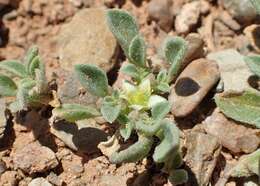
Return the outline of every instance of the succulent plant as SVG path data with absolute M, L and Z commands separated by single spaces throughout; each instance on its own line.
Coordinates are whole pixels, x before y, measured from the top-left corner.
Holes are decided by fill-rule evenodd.
M 12 101 L 9 105 L 9 109 L 13 112 L 19 111 L 31 106 L 37 106 L 41 105 L 46 102 L 46 98 L 49 97 L 48 83 L 46 79 L 45 72 L 45 68 L 44 64 L 39 56 L 38 47 L 34 46 L 29 49 L 27 53 L 23 62 L 16 60 L 5 60 L 0 63 L 0 73 L 1 71 L 0 80 L 0 96 L 10 97 Z M 14 99 L 12 98 L 17 97 Z
M 146 54 L 146 44 L 138 29 L 135 19 L 128 13 L 121 10 L 114 9 L 107 11 L 107 24 L 121 46 L 127 58 L 129 63 L 121 67 L 120 71 L 131 77 L 131 81 L 124 81 L 122 86 L 119 90 L 109 87 L 106 73 L 95 65 L 85 64 L 76 65 L 75 70 L 81 85 L 91 93 L 101 98 L 102 102 L 99 108 L 94 108 L 89 106 L 73 104 L 64 104 L 53 110 L 53 116 L 57 118 L 64 119 L 73 122 L 93 117 L 102 116 L 108 123 L 117 123 L 119 126 L 119 133 L 125 141 L 129 139 L 132 134 L 137 134 L 138 140 L 126 149 L 120 151 L 116 150 L 109 156 L 109 160 L 113 163 L 135 162 L 141 160 L 152 153 L 152 156 L 155 163 L 164 163 L 164 169 L 169 175 L 169 180 L 176 183 L 184 183 L 187 179 L 187 174 L 185 170 L 177 169 L 181 166 L 182 162 L 179 146 L 179 130 L 176 125 L 171 119 L 167 119 L 166 116 L 170 110 L 171 106 L 169 102 L 162 95 L 170 91 L 170 82 L 175 79 L 179 72 L 182 60 L 186 51 L 187 47 L 186 41 L 179 37 L 168 37 L 163 44 L 164 57 L 169 64 L 169 70 L 163 69 L 158 74 L 153 74 L 150 65 L 147 61 Z M 155 148 L 151 153 L 152 147 L 156 145 L 155 140 L 159 138 L 160 142 Z

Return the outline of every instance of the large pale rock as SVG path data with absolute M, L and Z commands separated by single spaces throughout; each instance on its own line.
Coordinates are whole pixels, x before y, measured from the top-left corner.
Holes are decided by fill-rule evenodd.
M 112 68 L 115 62 L 115 58 L 117 54 L 117 43 L 114 37 L 110 31 L 106 23 L 105 13 L 105 9 L 92 8 L 84 9 L 78 12 L 72 19 L 69 23 L 63 26 L 60 33 L 58 37 L 58 41 L 59 55 L 61 62 L 62 67 L 68 70 L 72 70 L 75 64 L 94 64 L 102 68 L 103 70 L 108 71 Z
M 12 154 L 12 158 L 14 165 L 15 168 L 18 168 L 29 174 L 45 172 L 46 171 L 55 168 L 58 164 L 55 154 L 52 150 L 46 147 L 39 144 L 38 142 L 34 142 L 24 146 L 24 148 L 21 148 L 16 151 Z
M 170 93 L 169 100 L 172 105 L 172 109 L 171 110 L 174 115 L 178 117 L 183 117 L 191 113 L 202 100 L 210 90 L 217 82 L 219 79 L 219 72 L 217 64 L 213 61 L 208 60 L 204 59 L 199 59 L 192 62 L 188 65 L 180 75 L 176 81 L 176 82 L 172 88 Z
M 185 146 L 186 144 L 187 149 L 187 153 L 184 159 L 184 160 L 186 164 L 191 170 L 193 174 L 189 179 L 191 183 L 191 185 L 208 185 L 209 182 L 212 174 L 217 162 L 217 160 L 220 154 L 221 149 L 221 145 L 218 142 L 217 138 L 213 136 L 206 134 L 198 132 L 191 131 L 186 137 Z
M 233 49 L 227 49 L 229 50 L 218 51 L 220 52 L 210 53 L 207 57 L 208 59 L 215 60 L 217 63 L 219 67 L 221 76 L 221 80 L 223 81 L 224 85 L 224 92 L 232 91 L 235 92 L 241 92 L 247 89 L 251 88 L 249 84 L 249 77 L 253 75 L 249 68 L 246 64 L 243 58 L 243 56 Z
M 51 184 L 45 179 L 41 177 L 40 178 L 36 178 L 31 181 L 28 185 L 29 186 L 52 186 L 52 184 Z
M 260 129 L 256 129 L 248 128 L 241 124 L 235 122 L 234 120 L 228 119 L 221 113 L 217 110 L 215 110 L 212 115 L 207 118 L 204 122 L 206 132 L 216 137 L 223 146 L 228 149 L 232 152 L 235 153 L 239 153 L 243 152 L 248 153 L 255 151 L 260 145 Z
M 89 119 L 87 120 L 81 120 L 74 124 L 66 122 L 67 121 L 51 121 L 51 132 L 57 137 L 61 140 L 69 147 L 74 150 L 85 153 L 92 153 L 100 151 L 97 147 L 100 142 L 108 140 L 107 139 L 107 135 L 96 122 L 94 119 Z

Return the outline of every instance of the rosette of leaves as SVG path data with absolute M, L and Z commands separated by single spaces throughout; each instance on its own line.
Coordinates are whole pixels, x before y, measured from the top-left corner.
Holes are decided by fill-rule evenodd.
M 131 81 L 124 81 L 122 88 L 113 90 L 109 87 L 107 77 L 104 71 L 94 65 L 88 64 L 80 64 L 75 66 L 75 71 L 82 86 L 92 94 L 100 97 L 103 101 L 97 109 L 89 106 L 74 104 L 64 104 L 53 110 L 53 117 L 60 118 L 72 122 L 102 115 L 108 123 L 117 123 L 119 126 L 119 132 L 124 141 L 128 140 L 132 134 L 136 134 L 139 138 L 136 142 L 124 150 L 115 150 L 109 157 L 110 162 L 117 164 L 127 162 L 137 162 L 152 154 L 153 159 L 155 163 L 165 164 L 163 170 L 169 174 L 169 180 L 176 184 L 185 182 L 187 179 L 187 175 L 186 171 L 182 169 L 178 169 L 182 163 L 182 159 L 179 147 L 179 130 L 174 122 L 166 117 L 171 107 L 167 99 L 160 95 L 169 92 L 170 88 L 169 83 L 177 76 L 187 47 L 185 42 L 182 38 L 176 37 L 167 38 L 163 46 L 165 56 L 170 65 L 169 70 L 162 70 L 157 74 L 153 74 L 146 58 L 146 45 L 144 39 L 139 33 L 137 24 L 134 18 L 127 12 L 115 9 L 107 11 L 107 24 L 121 46 L 129 62 L 119 70 L 131 77 Z M 154 151 L 151 150 L 157 144 Z M 159 140 L 159 145 L 155 142 Z
M 46 97 L 49 96 L 48 85 L 45 74 L 45 67 L 39 55 L 38 48 L 34 46 L 29 49 L 23 61 L 15 60 L 5 60 L 0 62 L 0 96 L 11 98 L 7 100 L 12 100 L 10 104 L 9 103 L 9 108 L 12 112 L 16 112 L 27 108 L 33 106 L 39 106 L 45 103 Z

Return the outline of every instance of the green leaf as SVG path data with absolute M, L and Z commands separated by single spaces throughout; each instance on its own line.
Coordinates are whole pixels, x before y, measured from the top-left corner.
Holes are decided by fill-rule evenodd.
M 160 71 L 157 76 L 156 79 L 158 82 L 167 82 L 167 70 L 164 69 Z
M 119 152 L 114 152 L 109 159 L 111 163 L 120 164 L 118 163 L 136 162 L 143 159 L 149 152 L 151 149 L 153 143 L 153 139 L 152 138 L 148 138 L 141 136 L 140 135 L 138 141 L 126 149 Z
M 129 46 L 131 42 L 136 35 L 138 35 L 138 27 L 136 22 L 134 18 L 127 12 L 123 10 L 115 9 L 111 10 L 108 10 L 107 13 L 107 22 L 109 27 L 111 31 L 114 35 L 124 51 L 125 55 L 127 55 L 128 57 Z
M 172 184 L 176 185 L 186 183 L 188 180 L 188 174 L 186 170 L 182 169 L 177 169 L 179 170 L 172 170 L 169 175 L 169 180 Z
M 120 126 L 120 130 L 119 128 L 120 134 L 123 138 L 125 142 L 127 140 L 128 140 L 131 135 L 132 132 L 134 128 L 134 125 L 131 121 L 125 124 L 121 125 Z
M 170 87 L 168 83 L 162 83 L 158 84 L 156 88 L 160 91 L 164 93 L 170 92 Z
M 162 122 L 160 121 L 150 123 L 152 124 L 144 123 L 144 122 L 140 120 L 141 121 L 137 121 L 135 125 L 135 129 L 138 131 L 139 131 L 147 136 L 152 136 L 156 134 L 162 125 Z
M 37 90 L 39 94 L 44 94 L 48 92 L 48 81 L 46 77 L 45 68 L 45 64 L 40 61 L 38 68 L 34 70 L 35 74 L 35 78 Z
M 120 68 L 120 71 L 129 76 L 135 79 L 136 80 L 140 79 L 139 78 L 139 73 L 137 67 L 133 64 L 129 64 L 131 63 L 124 65 Z
M 246 155 L 242 156 L 235 167 L 231 169 L 230 173 L 232 177 L 248 177 L 253 175 L 257 175 L 260 176 L 260 162 L 260 149 L 258 149 L 258 150 L 248 155 Z
M 10 78 L 6 76 L 2 75 L 0 75 L 0 95 L 3 96 L 14 96 L 16 95 L 16 91 L 17 87 L 13 80 Z
M 7 60 L 0 62 L 0 69 L 6 70 L 7 71 L 11 73 L 16 76 L 21 77 L 23 78 L 27 76 L 26 68 L 25 67 L 20 61 L 14 60 Z
M 171 155 L 173 151 L 178 151 L 179 147 L 179 141 L 180 143 L 179 136 L 179 130 L 175 124 L 173 123 L 168 119 L 164 119 L 162 125 L 161 129 L 162 131 L 162 137 L 161 142 L 155 149 L 153 156 L 154 161 L 158 163 L 161 163 L 165 161 L 169 155 Z
M 187 48 L 187 44 L 185 40 L 183 38 L 179 37 L 167 37 L 164 42 L 163 44 L 163 48 L 164 56 L 168 62 L 169 64 L 170 62 L 171 66 L 168 73 L 168 82 L 169 82 L 176 77 L 180 70 L 182 61 L 185 55 Z
M 245 61 L 250 69 L 253 73 L 260 77 L 260 55 L 256 56 L 246 56 L 244 57 Z
M 112 123 L 116 120 L 120 113 L 121 107 L 121 106 L 114 101 L 109 101 L 106 99 L 104 99 L 104 100 L 101 107 L 101 111 L 102 115 L 106 121 L 110 122 L 108 123 Z
M 53 112 L 53 116 L 63 119 L 64 119 L 70 122 L 74 122 L 80 120 L 86 119 L 94 117 L 101 115 L 100 114 L 96 109 L 88 106 L 84 106 L 77 104 L 63 104 L 61 107 L 53 109 L 52 114 Z
M 86 88 L 91 94 L 101 97 L 105 97 L 108 93 L 108 80 L 106 75 L 104 71 L 97 67 L 97 66 L 89 64 L 78 64 L 80 65 L 75 65 L 75 70 L 79 80 L 82 86 Z
M 146 65 L 146 47 L 144 39 L 139 35 L 136 35 L 131 42 L 129 48 L 129 52 L 130 62 L 133 63 L 138 66 L 145 67 Z
M 254 8 L 256 9 L 258 15 L 259 13 L 260 15 L 260 0 L 250 0 Z
M 169 102 L 167 101 L 162 101 L 164 102 L 160 102 L 154 105 L 151 110 L 152 116 L 152 118 L 156 120 L 160 120 L 164 118 L 169 112 L 171 108 L 171 106 Z
M 247 91 L 242 94 L 236 94 L 216 95 L 215 97 L 215 101 L 217 105 L 220 109 L 226 116 L 235 120 L 249 124 L 254 126 L 258 128 L 260 128 L 260 94 L 256 92 L 253 92 Z
M 35 56 L 29 65 L 28 69 L 28 73 L 32 76 L 35 77 L 35 70 L 40 68 L 41 63 L 42 63 L 39 56 L 36 56 L 36 58 Z
M 29 72 L 29 67 L 31 63 L 36 56 L 38 56 L 39 50 L 37 46 L 32 46 L 27 52 L 25 58 L 25 65 L 28 72 Z

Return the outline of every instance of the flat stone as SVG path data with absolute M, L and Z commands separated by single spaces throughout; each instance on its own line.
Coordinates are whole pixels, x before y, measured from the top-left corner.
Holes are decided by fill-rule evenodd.
M 185 145 L 187 149 L 187 153 L 184 159 L 185 163 L 189 167 L 193 174 L 193 176 L 189 177 L 189 182 L 193 185 L 208 185 L 214 169 L 216 165 L 218 157 L 219 157 L 221 149 L 221 145 L 218 142 L 217 138 L 213 136 L 206 134 L 198 132 L 195 132 L 191 131 L 186 137 Z
M 58 42 L 59 55 L 62 67 L 70 71 L 74 69 L 73 66 L 76 64 L 94 64 L 106 71 L 108 71 L 112 68 L 115 63 L 115 59 L 117 54 L 117 44 L 116 40 L 110 31 L 106 23 L 105 13 L 105 9 L 95 8 L 88 8 L 80 11 L 74 16 L 70 22 L 62 27 L 60 32 L 58 36 Z
M 28 185 L 29 186 L 52 186 L 52 184 L 51 184 L 45 179 L 41 177 L 40 178 L 36 178 L 31 181 Z
M 228 91 L 235 92 L 242 92 L 247 89 L 251 88 L 249 84 L 249 79 L 253 74 L 248 67 L 245 62 L 243 56 L 233 49 L 226 49 L 228 50 L 218 51 L 220 52 L 210 53 L 207 57 L 208 59 L 216 61 L 219 67 L 220 72 L 221 76 L 221 80 L 223 81 L 224 85 L 224 92 L 230 92 Z
M 172 109 L 171 110 L 174 115 L 178 117 L 183 117 L 189 114 L 193 111 L 219 79 L 219 72 L 217 64 L 213 61 L 207 60 L 202 58 L 191 62 L 178 77 L 174 85 L 171 90 L 171 92 L 169 96 L 169 100 L 172 105 Z
M 100 142 L 108 140 L 107 139 L 107 135 L 96 122 L 94 119 L 86 119 L 88 120 L 83 120 L 79 121 L 74 124 L 70 123 L 67 122 L 62 120 L 60 121 L 51 122 L 51 132 L 57 137 L 61 140 L 70 148 L 76 151 L 82 152 L 85 153 L 90 153 L 99 152 L 99 150 L 97 147 Z
M 34 142 L 24 146 L 23 148 L 19 149 L 11 155 L 13 160 L 14 166 L 16 168 L 18 168 L 29 174 L 45 172 L 46 171 L 55 168 L 58 164 L 55 154 L 52 150 L 47 147 L 41 145 L 37 142 Z
M 216 137 L 223 146 L 231 151 L 231 152 L 235 153 L 239 153 L 243 152 L 246 153 L 250 153 L 254 151 L 259 147 L 260 143 L 260 129 L 254 129 L 246 127 L 242 124 L 235 122 L 234 120 L 228 119 L 221 113 L 217 110 L 215 110 L 212 115 L 207 118 L 206 119 L 203 124 L 205 125 L 205 129 L 207 133 Z

